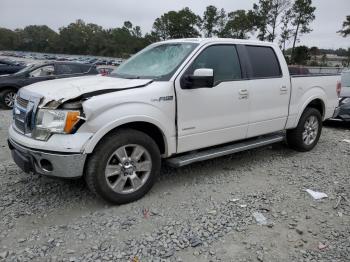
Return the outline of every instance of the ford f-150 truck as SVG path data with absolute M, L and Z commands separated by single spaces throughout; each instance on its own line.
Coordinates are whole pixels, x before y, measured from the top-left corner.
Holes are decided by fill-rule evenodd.
M 37 83 L 20 89 L 13 110 L 13 122 L 9 130 L 9 145 L 14 160 L 25 172 L 67 178 L 84 177 L 89 188 L 104 199 L 113 203 L 122 204 L 139 199 L 150 190 L 160 172 L 161 160 L 174 167 L 180 167 L 192 163 L 286 140 L 291 148 L 301 151 L 309 151 L 316 145 L 321 134 L 322 121 L 332 116 L 338 103 L 337 88 L 338 75 L 314 76 L 290 76 L 283 54 L 275 44 L 255 41 L 228 39 L 180 39 L 152 44 L 129 59 L 108 76 L 88 76 Z

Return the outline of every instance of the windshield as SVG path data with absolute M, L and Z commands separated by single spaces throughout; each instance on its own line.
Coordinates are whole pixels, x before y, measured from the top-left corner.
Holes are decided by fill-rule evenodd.
M 31 64 L 27 66 L 15 73 L 14 74 L 14 75 L 18 75 L 24 73 L 22 72 L 31 71 L 29 70 L 34 69 L 34 67 L 38 67 L 38 64 Z
M 172 75 L 187 57 L 195 48 L 199 44 L 191 43 L 165 43 L 167 44 L 153 45 L 148 47 L 139 53 L 130 58 L 111 73 L 111 76 L 115 76 L 123 78 L 132 78 L 130 79 L 140 78 L 164 80 L 169 80 Z

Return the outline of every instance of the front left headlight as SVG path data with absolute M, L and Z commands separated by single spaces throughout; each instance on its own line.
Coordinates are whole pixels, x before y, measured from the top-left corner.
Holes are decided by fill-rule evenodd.
M 80 111 L 62 110 L 56 110 L 40 109 L 37 114 L 34 129 L 32 134 L 33 138 L 40 140 L 47 140 L 51 135 L 55 133 L 64 134 L 68 134 L 72 132 L 74 128 L 74 126 L 78 123 L 80 115 Z
M 344 104 L 350 103 L 350 98 L 349 97 L 344 99 L 341 101 L 342 106 Z

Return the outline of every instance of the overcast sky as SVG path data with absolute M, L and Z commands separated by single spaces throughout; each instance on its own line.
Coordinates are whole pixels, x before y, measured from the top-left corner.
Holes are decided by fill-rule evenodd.
M 11 28 L 9 29 L 22 28 L 28 25 L 47 25 L 57 31 L 59 27 L 64 26 L 80 18 L 87 22 L 98 24 L 106 28 L 117 27 L 121 26 L 124 21 L 129 20 L 135 25 L 141 26 L 143 33 L 151 30 L 154 20 L 166 12 L 172 10 L 178 10 L 184 7 L 188 7 L 196 13 L 201 15 L 207 5 L 214 5 L 219 8 L 224 8 L 227 12 L 239 9 L 251 9 L 254 2 L 258 2 L 258 0 L 154 0 L 43 0 L 0 0 L 0 27 Z M 341 29 L 342 22 L 345 20 L 346 15 L 350 15 L 350 0 L 313 0 L 313 3 L 316 7 L 316 19 L 311 25 L 313 32 L 307 35 L 301 37 L 300 43 L 309 46 L 318 46 L 322 48 L 337 48 L 341 47 L 345 48 L 350 47 L 350 37 L 344 38 L 335 32 Z

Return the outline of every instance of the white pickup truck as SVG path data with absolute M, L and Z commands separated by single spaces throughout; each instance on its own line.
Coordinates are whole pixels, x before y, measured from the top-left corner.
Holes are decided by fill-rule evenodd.
M 290 76 L 283 54 L 275 44 L 255 41 L 228 39 L 180 39 L 152 44 L 125 62 L 109 76 L 90 76 L 37 83 L 21 89 L 15 101 L 13 123 L 9 130 L 9 145 L 14 160 L 25 172 L 67 178 L 84 177 L 89 188 L 107 201 L 119 204 L 130 202 L 140 198 L 150 190 L 160 172 L 161 160 L 174 167 L 179 167 L 192 163 L 286 140 L 289 146 L 300 151 L 309 151 L 316 145 L 321 134 L 322 121 L 332 116 L 338 103 L 337 90 L 338 75 L 318 76 Z

